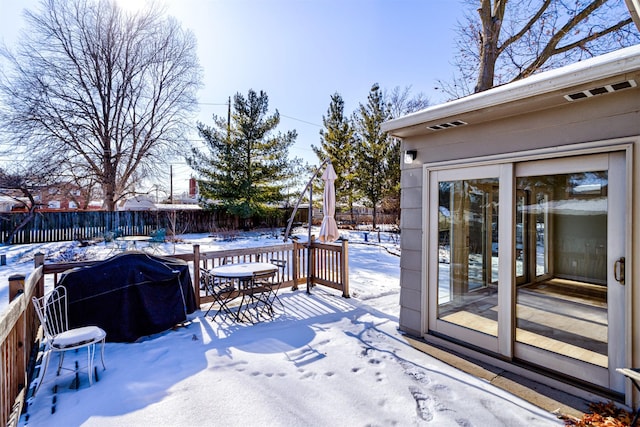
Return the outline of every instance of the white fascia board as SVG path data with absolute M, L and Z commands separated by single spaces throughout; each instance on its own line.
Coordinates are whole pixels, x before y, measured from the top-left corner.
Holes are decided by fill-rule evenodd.
M 523 79 L 455 100 L 427 108 L 383 123 L 382 130 L 388 132 L 429 122 L 457 116 L 465 113 L 512 102 L 554 91 L 568 88 L 633 71 L 640 70 L 640 44 L 595 57 L 566 66 L 537 74 Z

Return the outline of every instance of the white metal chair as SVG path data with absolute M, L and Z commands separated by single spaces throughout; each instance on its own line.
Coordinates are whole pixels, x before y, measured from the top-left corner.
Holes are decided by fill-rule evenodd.
M 104 363 L 104 347 L 106 332 L 98 326 L 86 326 L 69 329 L 68 322 L 67 294 L 65 286 L 57 286 L 51 293 L 39 298 L 33 296 L 32 301 L 44 331 L 45 341 L 45 358 L 36 391 L 38 390 L 45 375 L 51 352 L 56 352 L 60 353 L 57 375 L 62 368 L 65 352 L 71 350 L 87 347 L 88 359 L 88 375 L 90 386 L 93 382 L 93 362 L 96 343 L 101 343 L 101 358 L 103 370 L 107 368 Z

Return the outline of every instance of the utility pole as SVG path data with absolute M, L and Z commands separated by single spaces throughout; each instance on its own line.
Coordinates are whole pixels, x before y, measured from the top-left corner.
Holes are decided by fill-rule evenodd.
M 174 165 L 170 164 L 170 194 L 169 196 L 170 204 L 173 204 L 173 166 Z
M 227 137 L 229 140 L 230 136 L 230 125 L 231 107 L 231 98 L 229 95 L 228 102 L 228 109 L 227 128 Z

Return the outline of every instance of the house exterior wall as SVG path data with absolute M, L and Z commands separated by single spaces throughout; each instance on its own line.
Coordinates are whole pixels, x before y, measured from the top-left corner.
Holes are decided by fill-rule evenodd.
M 89 205 L 87 192 L 83 189 L 75 185 L 69 184 L 57 184 L 48 186 L 31 189 L 31 195 L 33 196 L 37 211 L 46 212 L 50 211 L 57 212 L 92 210 L 99 210 L 100 208 Z M 3 189 L 2 192 L 5 196 L 6 202 L 13 200 L 10 204 L 8 211 L 19 212 L 24 212 L 28 210 L 27 205 L 30 203 L 22 190 L 16 189 Z
M 401 186 L 401 286 L 399 328 L 414 336 L 428 336 L 427 272 L 429 261 L 426 253 L 428 238 L 426 168 L 448 163 L 493 163 L 502 158 L 518 158 L 543 151 L 548 159 L 555 151 L 566 152 L 575 148 L 627 144 L 631 147 L 627 161 L 627 200 L 632 204 L 627 210 L 627 269 L 625 320 L 626 328 L 626 359 L 632 367 L 640 366 L 640 269 L 635 261 L 640 253 L 640 177 L 638 170 L 640 163 L 640 46 L 626 50 L 624 58 L 612 72 L 611 62 L 579 65 L 547 77 L 543 74 L 496 90 L 491 94 L 474 96 L 438 106 L 388 123 L 383 129 L 402 139 L 402 151 L 417 150 L 417 158 L 410 164 L 402 163 Z M 626 80 L 635 82 L 636 86 L 624 90 L 572 101 L 566 100 L 565 95 Z M 468 124 L 440 130 L 429 130 L 429 126 L 460 121 Z M 640 404 L 640 396 L 628 385 L 627 403 Z M 519 97 L 519 89 L 527 94 Z M 595 69 L 603 70 L 600 76 Z
M 510 117 L 496 117 L 476 125 L 471 123 L 458 128 L 435 131 L 431 134 L 414 136 L 403 139 L 403 150 L 418 150 L 417 161 L 410 165 L 412 170 L 422 164 L 500 154 L 521 152 L 528 150 L 617 138 L 637 134 L 640 127 L 640 113 L 638 109 L 638 87 L 624 91 L 582 101 L 567 102 L 556 107 L 538 111 L 533 111 Z M 634 76 L 640 81 L 640 73 Z M 404 171 L 410 167 L 404 164 Z
M 423 173 L 421 166 L 417 165 L 409 168 L 405 166 L 401 173 L 401 242 L 400 279 L 401 289 L 399 323 L 401 329 L 414 335 L 421 335 L 423 328 L 422 313 L 425 289 L 422 285 L 422 260 L 424 259 L 422 243 L 423 233 L 422 227 L 423 223 L 422 195 Z
M 402 150 L 417 150 L 417 160 L 409 165 L 403 164 L 402 175 L 401 224 L 402 240 L 400 329 L 418 335 L 424 333 L 423 316 L 419 315 L 425 304 L 417 303 L 426 300 L 422 271 L 424 258 L 422 243 L 418 238 L 423 236 L 423 226 L 424 178 L 423 165 L 445 161 L 467 159 L 582 143 L 615 139 L 640 135 L 640 87 L 588 100 L 569 102 L 550 108 L 503 118 L 497 117 L 477 125 L 469 124 L 458 128 L 434 131 L 428 134 L 406 137 L 402 143 Z M 634 76 L 640 81 L 640 72 Z

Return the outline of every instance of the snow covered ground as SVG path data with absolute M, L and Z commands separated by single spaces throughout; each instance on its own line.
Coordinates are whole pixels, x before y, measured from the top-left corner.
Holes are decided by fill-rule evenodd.
M 280 292 L 280 296 L 286 308 L 272 320 L 253 325 L 233 323 L 229 320 L 204 318 L 201 310 L 192 314 L 187 325 L 131 343 L 107 343 L 105 350 L 106 371 L 99 371 L 99 381 L 89 388 L 85 374 L 79 390 L 69 389 L 73 376 L 55 376 L 55 369 L 49 369 L 43 384 L 21 419 L 21 425 L 48 426 L 148 426 L 260 425 L 277 426 L 431 425 L 438 426 L 540 426 L 563 425 L 555 416 L 505 391 L 456 369 L 411 347 L 397 330 L 399 306 L 399 248 L 393 236 L 382 233 L 380 244 L 375 235 L 369 235 L 366 243 L 361 232 L 344 233 L 350 242 L 349 260 L 351 299 L 342 298 L 339 292 L 316 287 L 309 296 L 304 290 Z M 1 247 L 0 254 L 7 254 L 7 266 L 0 267 L 0 311 L 7 305 L 7 277 L 17 272 L 27 274 L 33 267 L 33 253 L 44 252 L 50 261 L 82 257 L 105 257 L 110 251 L 104 244 L 79 249 L 72 241 L 53 244 Z M 166 243 L 162 248 L 165 254 L 190 252 L 194 243 L 201 244 L 201 251 L 278 244 L 277 233 L 243 233 L 230 241 L 220 241 L 205 235 L 184 235 L 179 244 Z M 65 357 L 65 365 L 85 360 L 85 352 Z M 58 362 L 55 355 L 51 362 L 52 368 Z

